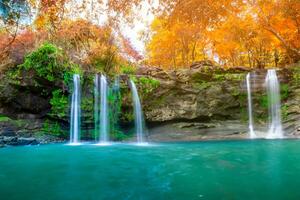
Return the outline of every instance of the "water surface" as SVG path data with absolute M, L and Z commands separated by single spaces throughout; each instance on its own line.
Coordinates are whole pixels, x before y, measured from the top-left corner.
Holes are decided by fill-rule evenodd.
M 83 145 L 79 146 L 53 145 L 14 147 L 0 149 L 0 199 L 8 200 L 15 199 L 45 200 L 60 199 L 66 200 L 87 199 L 169 199 L 300 199 L 300 140 L 255 140 L 249 141 L 201 142 L 197 143 L 169 143 L 144 146 L 127 145 L 123 144 L 107 146 Z

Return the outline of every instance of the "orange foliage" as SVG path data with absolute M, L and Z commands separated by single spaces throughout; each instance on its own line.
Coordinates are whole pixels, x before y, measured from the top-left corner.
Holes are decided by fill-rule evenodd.
M 152 12 L 157 15 L 151 26 L 151 38 L 147 45 L 147 63 L 167 68 L 187 67 L 196 61 L 207 59 L 218 61 L 222 65 L 232 67 L 237 66 L 260 67 L 283 66 L 300 60 L 300 0 L 294 0 L 169 0 L 161 0 L 156 8 L 152 8 Z M 93 66 L 100 70 L 109 70 L 124 53 L 138 62 L 143 58 L 133 47 L 130 41 L 120 33 L 117 41 L 115 37 L 120 30 L 118 25 L 135 17 L 132 13 L 146 2 L 142 0 L 98 0 L 97 3 L 103 5 L 101 11 L 93 8 L 93 2 L 83 1 L 79 6 L 87 13 L 89 8 L 93 13 L 98 12 L 107 15 L 109 26 L 100 27 L 94 24 L 95 20 L 72 20 L 66 18 L 67 14 L 77 2 L 72 0 L 29 0 L 30 6 L 37 10 L 37 16 L 34 21 L 34 27 L 25 31 L 8 33 L 0 29 L 0 42 L 1 56 L 7 56 L 19 63 L 23 55 L 41 41 L 49 40 L 66 51 L 67 55 L 75 62 L 89 68 Z M 145 0 L 150 4 L 154 0 Z
M 56 29 L 58 25 L 62 20 L 64 12 L 64 6 L 67 0 L 41 0 L 39 3 L 39 12 L 37 17 L 35 21 L 35 24 L 38 29 L 47 27 L 49 29 Z M 35 4 L 33 3 L 37 4 L 38 3 L 33 1 L 30 3 Z
M 129 39 L 124 37 L 121 37 L 123 50 L 126 56 L 128 56 L 135 61 L 140 61 L 144 58 L 143 57 L 133 46 Z
M 173 0 L 165 0 L 164 3 L 170 5 L 164 7 L 169 10 L 163 13 L 153 22 L 151 27 L 153 34 L 151 41 L 147 44 L 148 56 L 148 63 L 164 67 L 186 67 L 196 60 L 208 58 L 216 60 L 222 65 L 231 66 L 266 67 L 283 65 L 299 61 L 300 59 L 300 4 L 299 0 L 258 0 L 254 1 L 232 0 L 223 0 L 219 1 L 207 0 L 189 0 L 185 1 Z
M 2 58 L 6 56 L 10 58 L 15 64 L 19 64 L 23 62 L 24 55 L 34 48 L 39 42 L 44 40 L 44 36 L 45 34 L 41 32 L 35 32 L 29 29 L 24 29 L 26 30 L 19 31 L 21 32 L 13 38 L 14 36 L 4 33 L 0 34 L 0 49 L 3 50 L 2 54 Z M 11 44 L 10 43 L 9 45 L 10 41 L 14 41 Z

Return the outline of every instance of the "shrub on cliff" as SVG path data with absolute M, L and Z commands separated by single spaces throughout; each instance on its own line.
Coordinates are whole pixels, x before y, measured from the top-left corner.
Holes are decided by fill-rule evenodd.
M 54 45 L 50 43 L 45 43 L 37 49 L 26 56 L 23 64 L 19 65 L 20 69 L 29 71 L 30 70 L 34 71 L 38 77 L 46 79 L 51 82 L 53 82 L 57 79 L 63 80 L 67 78 L 68 79 L 70 78 L 72 73 L 76 71 L 76 67 L 70 63 L 68 59 L 64 55 L 62 51 Z

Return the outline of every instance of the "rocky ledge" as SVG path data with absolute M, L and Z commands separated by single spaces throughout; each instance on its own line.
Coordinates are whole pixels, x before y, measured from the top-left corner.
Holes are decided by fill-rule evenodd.
M 26 137 L 12 136 L 0 136 L 0 147 L 10 146 L 14 146 L 33 145 L 46 144 L 53 143 L 60 143 L 65 142 L 65 141 L 59 138 L 51 136 L 52 135 L 47 136 L 43 135 L 45 136 Z
M 128 85 L 129 78 L 135 81 L 138 88 L 148 130 L 149 141 L 189 141 L 215 139 L 239 139 L 248 137 L 248 128 L 247 93 L 245 80 L 247 69 L 240 68 L 225 70 L 212 65 L 211 63 L 200 62 L 187 69 L 171 70 L 166 71 L 159 68 L 149 67 L 141 67 L 133 74 L 120 76 L 122 101 L 120 108 L 119 124 L 123 132 L 132 132 L 134 118 L 130 91 Z M 46 81 L 34 76 L 25 75 L 19 82 L 12 81 L 9 76 L 0 79 L 0 145 L 30 145 L 65 141 L 61 138 L 67 138 L 69 133 L 69 122 L 68 93 L 67 89 L 59 84 L 50 84 Z M 281 83 L 282 111 L 283 127 L 286 134 L 292 137 L 300 135 L 300 113 L 299 109 L 300 101 L 300 72 L 293 69 L 284 69 L 277 72 Z M 255 119 L 255 129 L 266 133 L 268 120 L 268 108 L 267 97 L 264 85 L 266 70 L 257 70 L 251 83 L 252 87 L 253 114 Z M 81 116 L 82 138 L 91 139 L 94 126 L 93 113 L 93 83 L 94 73 L 83 75 Z
M 38 120 L 34 123 L 29 124 L 23 123 L 19 126 L 18 127 L 14 121 L 4 122 L 0 122 L 0 147 L 11 146 L 32 145 L 55 143 L 64 142 L 65 140 L 56 136 L 37 132 L 38 131 L 40 130 L 40 125 L 38 125 L 39 121 Z M 36 129 L 32 128 L 36 126 Z

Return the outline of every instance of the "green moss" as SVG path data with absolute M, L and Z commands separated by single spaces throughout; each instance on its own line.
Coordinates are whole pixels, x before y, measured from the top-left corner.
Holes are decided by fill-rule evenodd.
M 226 81 L 224 80 L 233 81 L 241 81 L 245 79 L 245 74 L 241 73 L 221 73 L 219 74 L 213 74 L 213 80 L 218 81 Z
M 281 108 L 281 112 L 282 118 L 283 120 L 287 120 L 288 116 L 288 108 L 290 108 L 286 105 L 282 105 Z
M 124 112 L 122 115 L 122 120 L 126 122 L 129 122 L 134 120 L 134 116 L 133 112 Z
M 120 69 L 121 74 L 126 74 L 131 75 L 136 73 L 136 67 L 131 65 L 122 65 L 121 64 Z
M 131 137 L 133 134 L 125 134 L 124 132 L 117 130 L 113 132 L 112 131 L 111 135 L 113 139 L 113 140 L 118 141 L 123 141 Z
M 243 99 L 241 100 L 245 100 L 246 98 L 246 94 L 245 93 L 241 93 L 239 89 L 235 87 L 235 89 L 234 87 L 232 91 L 231 92 L 232 96 L 238 97 Z
M 248 111 L 246 107 L 242 107 L 241 110 L 241 121 L 245 123 L 248 122 L 249 118 L 248 113 Z
M 211 81 L 212 79 L 212 74 L 210 73 L 205 73 L 201 72 L 203 73 L 196 73 L 192 74 L 191 78 L 192 82 L 198 82 L 202 83 L 204 82 Z
M 81 101 L 81 110 L 84 112 L 89 113 L 93 113 L 93 105 L 94 107 L 93 103 L 93 99 L 91 98 L 83 97 Z
M 247 94 L 245 93 L 239 93 L 235 92 L 234 95 L 236 95 L 238 98 L 240 105 L 243 105 L 247 102 Z M 246 106 L 242 106 L 244 107 Z
M 214 84 L 211 82 L 204 81 L 200 81 L 198 82 L 193 84 L 193 87 L 197 89 L 203 90 L 208 88 L 212 86 Z
M 300 83 L 300 63 L 296 64 L 292 69 L 292 83 L 296 85 L 299 85 Z
M 63 94 L 62 90 L 58 89 L 52 92 L 52 98 L 50 99 L 51 109 L 50 115 L 56 117 L 60 118 L 64 118 L 67 114 L 67 109 L 66 109 L 68 105 L 68 97 Z
M 4 115 L 1 115 L 0 113 L 0 122 L 7 122 L 12 120 L 8 117 Z
M 280 86 L 281 100 L 286 100 L 289 96 L 290 92 L 289 85 L 287 84 L 281 84 Z
M 67 131 L 66 131 L 62 129 L 60 124 L 57 122 L 55 122 L 53 123 L 48 120 L 46 120 L 43 124 L 42 130 L 41 128 L 42 133 L 47 134 L 49 134 L 61 137 L 66 137 L 67 135 Z
M 17 127 L 22 128 L 28 123 L 26 120 L 18 119 L 20 120 L 14 120 L 13 122 Z
M 268 109 L 268 104 L 269 104 L 268 100 L 268 96 L 265 94 L 264 94 L 260 96 L 259 101 L 260 102 L 260 106 L 265 109 Z
M 152 98 L 154 99 L 148 101 L 151 101 L 152 106 L 150 107 L 152 108 L 156 106 L 160 106 L 163 105 L 163 104 L 166 100 L 166 96 L 162 95 L 162 96 L 156 98 Z
M 121 95 L 120 88 L 116 85 L 114 85 L 109 91 L 108 97 L 108 101 L 110 106 L 109 113 L 110 129 L 110 133 L 112 137 L 113 140 L 122 140 L 123 134 L 120 128 L 119 124 L 121 113 L 121 108 L 122 104 L 121 99 Z
M 133 76 L 132 78 L 131 76 L 131 80 L 133 80 L 138 86 L 141 90 L 140 93 L 145 96 L 146 95 L 150 93 L 159 87 L 160 83 L 158 80 L 148 77 L 143 77 L 145 76 L 138 78 L 137 78 Z

